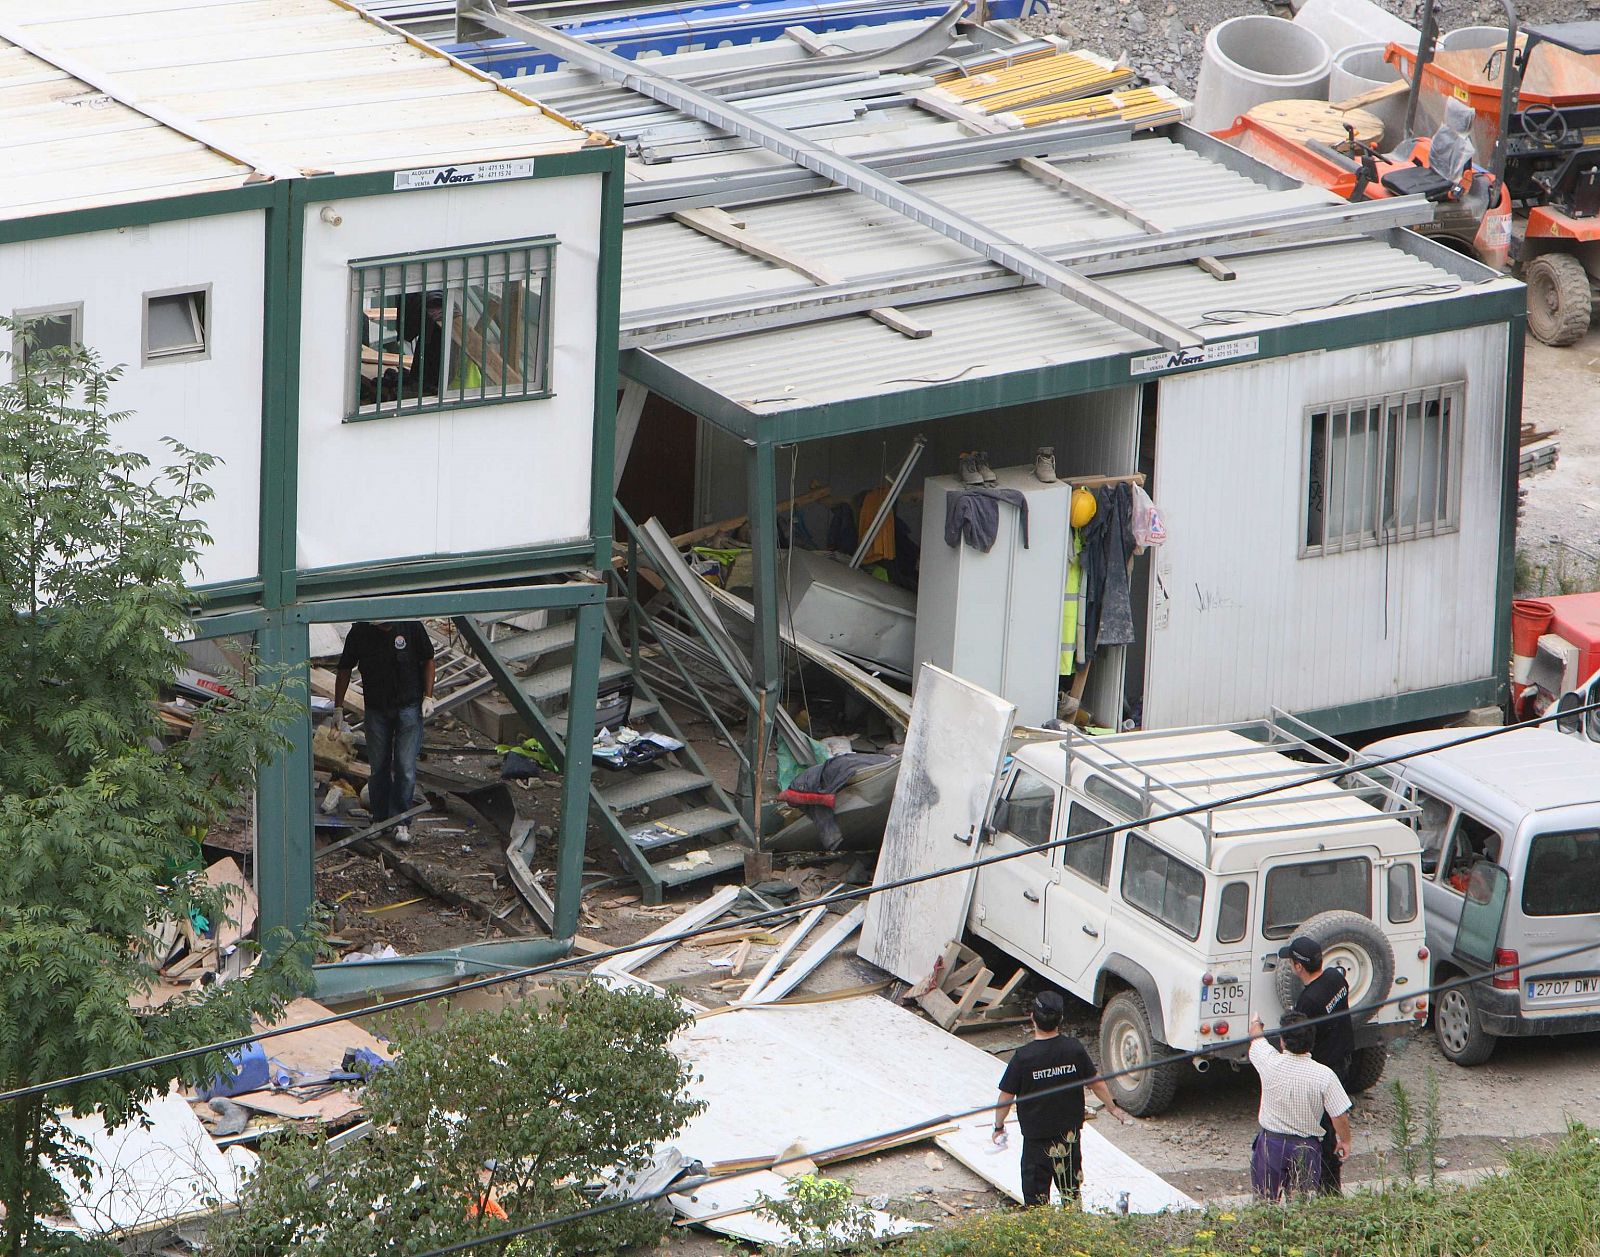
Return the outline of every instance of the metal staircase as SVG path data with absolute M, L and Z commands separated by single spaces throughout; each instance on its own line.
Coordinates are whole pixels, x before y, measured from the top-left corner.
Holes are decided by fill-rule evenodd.
M 591 811 L 629 872 L 639 883 L 646 903 L 660 903 L 667 888 L 740 869 L 752 838 L 749 825 L 708 771 L 630 658 L 608 615 L 600 663 L 600 695 L 627 681 L 634 687 L 627 725 L 640 732 L 661 731 L 686 745 L 648 765 L 614 771 L 597 762 L 590 782 Z M 576 620 L 553 611 L 546 627 L 528 630 L 494 618 L 459 617 L 454 621 L 463 639 L 558 766 L 564 765 L 566 739 L 573 720 L 585 732 L 593 728 L 593 714 L 578 717 L 566 707 Z

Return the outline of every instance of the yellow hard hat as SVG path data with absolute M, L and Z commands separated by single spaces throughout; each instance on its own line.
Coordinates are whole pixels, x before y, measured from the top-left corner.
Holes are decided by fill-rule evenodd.
M 1073 490 L 1070 508 L 1070 523 L 1073 528 L 1082 528 L 1093 519 L 1097 512 L 1097 502 L 1094 494 L 1087 489 L 1080 487 Z

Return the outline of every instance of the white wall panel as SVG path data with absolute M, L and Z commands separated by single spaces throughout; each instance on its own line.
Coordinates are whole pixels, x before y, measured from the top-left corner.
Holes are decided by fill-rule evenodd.
M 207 476 L 216 498 L 201 510 L 215 542 L 203 553 L 196 584 L 250 579 L 258 573 L 264 214 L 251 211 L 0 246 L 0 313 L 83 303 L 83 341 L 109 365 L 125 364 L 124 377 L 111 389 L 110 408 L 132 413 L 111 431 L 120 446 L 147 455 L 155 467 L 169 465 L 172 454 L 161 442 L 167 437 L 222 460 Z M 142 368 L 143 293 L 210 285 L 209 352 L 204 358 L 178 358 Z
M 339 225 L 324 222 L 317 204 L 307 210 L 304 272 L 299 480 L 301 506 L 297 543 L 299 565 L 311 569 L 375 561 L 526 547 L 589 535 L 601 178 L 595 175 L 509 182 L 332 201 Z M 548 235 L 558 238 L 552 294 L 551 398 L 345 424 L 351 260 L 432 249 L 476 246 Z
M 1158 553 L 1158 587 L 1153 593 L 1145 718 L 1150 727 L 1257 718 L 1271 707 L 1312 710 L 1489 677 L 1497 671 L 1493 645 L 1500 514 L 1506 331 L 1495 326 L 1327 353 L 1315 353 L 1195 373 L 1162 382 L 1155 468 L 1171 540 Z M 1329 556 L 1299 558 L 1306 461 L 1303 411 L 1309 405 L 1466 380 L 1459 531 Z

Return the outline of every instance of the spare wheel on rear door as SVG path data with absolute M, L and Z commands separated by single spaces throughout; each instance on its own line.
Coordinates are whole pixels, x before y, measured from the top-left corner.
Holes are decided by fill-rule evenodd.
M 1359 1022 L 1369 1020 L 1379 1004 L 1390 994 L 1395 976 L 1395 959 L 1391 943 L 1374 922 L 1358 913 L 1339 910 L 1325 912 L 1311 918 L 1294 931 L 1295 936 L 1310 936 L 1323 947 L 1323 967 L 1337 967 L 1344 972 L 1350 989 L 1349 1002 L 1353 1017 Z M 1304 987 L 1288 960 L 1281 960 L 1276 971 L 1277 992 L 1284 1010 L 1291 1009 Z

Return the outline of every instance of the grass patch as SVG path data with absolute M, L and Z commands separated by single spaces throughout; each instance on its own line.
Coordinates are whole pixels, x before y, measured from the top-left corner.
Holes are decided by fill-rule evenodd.
M 1433 1187 L 1400 1182 L 1384 1192 L 1314 1200 L 1291 1205 L 1152 1217 L 1115 1218 L 1046 1209 L 994 1213 L 909 1237 L 888 1249 L 897 1257 L 1536 1257 L 1553 1254 L 1600 1257 L 1600 1136 L 1576 1123 L 1553 1146 L 1510 1150 L 1504 1170 L 1474 1185 Z

